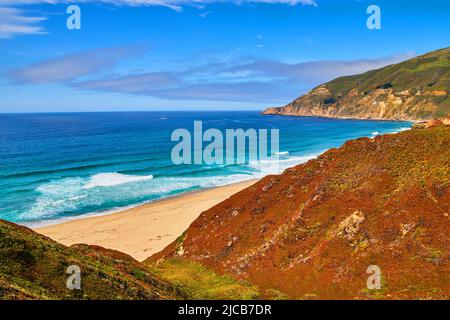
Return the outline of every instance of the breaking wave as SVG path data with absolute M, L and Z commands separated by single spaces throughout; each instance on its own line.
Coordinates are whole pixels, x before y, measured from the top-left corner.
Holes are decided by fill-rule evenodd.
M 85 184 L 83 188 L 87 189 L 91 188 L 100 187 L 106 187 L 119 185 L 132 182 L 142 181 L 146 180 L 153 179 L 153 175 L 145 176 L 138 176 L 126 175 L 118 173 L 100 173 L 91 177 L 89 181 Z

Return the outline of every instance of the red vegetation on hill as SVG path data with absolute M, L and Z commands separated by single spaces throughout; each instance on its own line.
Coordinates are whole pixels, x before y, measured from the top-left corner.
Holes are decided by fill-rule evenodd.
M 346 143 L 338 149 L 333 149 L 306 163 L 287 170 L 279 176 L 269 176 L 203 213 L 177 241 L 149 259 L 147 263 L 176 257 L 199 263 L 219 273 L 248 280 L 258 286 L 263 297 L 272 298 L 286 297 L 298 299 L 352 299 L 381 298 L 391 299 L 414 298 L 450 299 L 449 252 L 449 216 L 450 208 L 449 180 L 450 156 L 450 127 L 437 126 L 423 130 L 411 130 L 396 134 L 357 139 Z M 371 264 L 381 267 L 382 290 L 370 290 L 366 288 L 367 269 Z

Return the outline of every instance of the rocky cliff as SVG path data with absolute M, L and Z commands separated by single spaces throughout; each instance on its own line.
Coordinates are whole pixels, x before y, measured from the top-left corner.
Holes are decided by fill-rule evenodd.
M 406 61 L 401 63 L 370 71 L 360 75 L 341 77 L 319 86 L 285 106 L 268 108 L 262 114 L 271 115 L 312 116 L 339 118 L 408 120 L 417 121 L 443 117 L 450 114 L 450 101 L 449 97 L 450 85 L 450 48 L 445 48 Z

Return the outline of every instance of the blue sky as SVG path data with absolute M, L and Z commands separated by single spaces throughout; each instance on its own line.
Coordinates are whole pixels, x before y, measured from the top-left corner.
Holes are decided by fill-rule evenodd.
M 0 0 L 0 112 L 122 111 L 127 110 L 262 109 L 268 106 L 285 104 L 318 84 L 342 75 L 353 74 L 395 63 L 426 52 L 448 46 L 450 30 L 450 2 L 445 0 L 412 1 L 316 0 L 230 0 L 189 1 L 185 0 L 96 0 L 73 1 L 45 0 Z M 81 7 L 81 30 L 68 30 L 66 26 L 66 8 L 74 3 Z M 371 3 L 381 7 L 381 30 L 369 30 L 366 26 L 367 8 Z

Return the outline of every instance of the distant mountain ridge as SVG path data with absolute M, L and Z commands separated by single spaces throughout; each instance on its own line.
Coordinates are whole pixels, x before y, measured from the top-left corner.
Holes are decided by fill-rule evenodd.
M 380 69 L 369 71 L 359 75 L 341 77 L 316 87 L 307 94 L 302 96 L 285 106 L 268 108 L 261 113 L 268 115 L 313 116 L 340 118 L 407 120 L 416 121 L 444 117 L 450 114 L 450 101 L 449 97 L 450 85 L 450 46 L 400 63 L 387 66 Z

